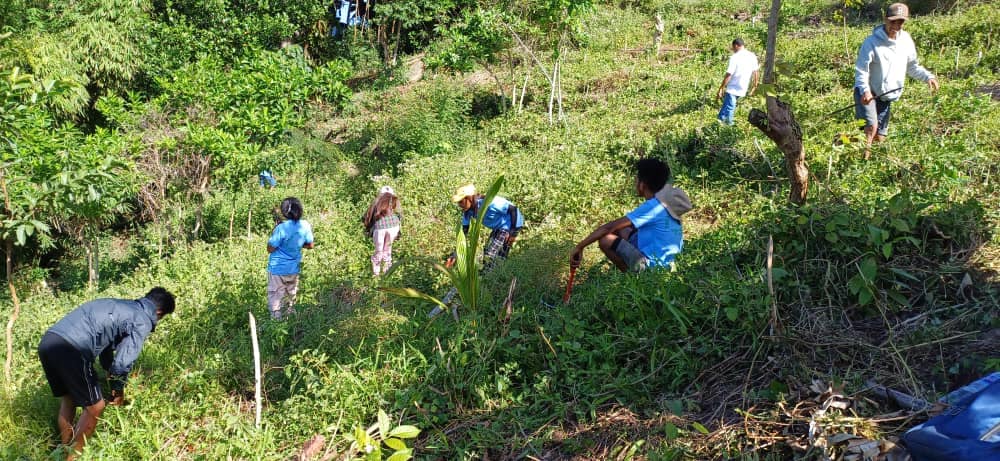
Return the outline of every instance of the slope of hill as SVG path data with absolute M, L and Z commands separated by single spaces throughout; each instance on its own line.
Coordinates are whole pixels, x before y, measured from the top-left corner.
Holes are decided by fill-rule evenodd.
M 713 94 L 724 71 L 727 42 L 739 35 L 761 56 L 766 29 L 758 2 L 661 2 L 651 6 L 597 9 L 588 14 L 563 64 L 564 122 L 548 123 L 546 80 L 524 59 L 504 63 L 514 82 L 528 81 L 524 106 L 497 110 L 494 79 L 430 74 L 418 83 L 361 92 L 344 112 L 317 117 L 309 123 L 316 136 L 335 139 L 317 164 L 298 166 L 275 188 L 250 197 L 219 194 L 206 205 L 207 225 L 224 230 L 238 201 L 261 216 L 283 196 L 299 196 L 316 231 L 317 249 L 306 253 L 298 316 L 281 323 L 265 318 L 265 226 L 211 243 L 198 243 L 130 267 L 142 234 L 103 243 L 123 269 L 99 292 L 38 288 L 27 298 L 16 331 L 14 382 L 0 406 L 0 458 L 41 460 L 54 450 L 56 400 L 51 398 L 33 351 L 43 331 L 71 308 L 92 297 L 132 297 L 159 283 L 179 295 L 178 312 L 159 326 L 138 362 L 128 390 L 132 405 L 108 410 L 83 459 L 289 459 L 316 433 L 328 438 L 327 454 L 348 450 L 344 434 L 374 423 L 381 408 L 396 422 L 418 426 L 417 459 L 730 459 L 788 459 L 824 436 L 845 433 L 876 439 L 892 437 L 927 415 L 894 414 L 895 407 L 867 398 L 868 379 L 930 399 L 998 367 L 1000 219 L 1000 108 L 980 89 L 1000 80 L 999 14 L 988 4 L 917 17 L 907 25 L 927 66 L 942 78 L 939 94 L 912 80 L 894 111 L 891 137 L 865 162 L 856 143 L 834 143 L 858 133 L 849 112 L 830 113 L 850 103 L 854 52 L 874 23 L 842 21 L 828 3 L 788 2 L 777 55 L 790 69 L 778 83 L 803 127 L 812 182 L 808 206 L 789 206 L 781 155 L 767 138 L 745 122 L 754 98 L 741 101 L 735 128 L 716 124 Z M 696 207 L 685 219 L 685 249 L 675 272 L 621 275 L 589 249 L 570 305 L 556 305 L 566 281 L 569 249 L 594 227 L 635 207 L 630 163 L 646 155 L 666 159 Z M 450 254 L 458 212 L 448 200 L 455 187 L 469 181 L 484 186 L 502 174 L 507 181 L 502 192 L 523 210 L 529 223 L 506 264 L 487 276 L 482 310 L 427 319 L 428 304 L 394 298 L 378 290 L 382 285 L 415 287 L 438 295 L 448 289 L 443 278 L 415 258 Z M 380 184 L 394 185 L 405 206 L 404 234 L 395 249 L 400 268 L 384 280 L 372 280 L 359 218 Z M 254 429 L 252 360 L 247 312 L 258 317 L 265 374 L 263 426 Z M 660 11 L 667 25 L 659 58 L 649 53 L 654 10 Z M 838 392 L 852 408 L 822 415 L 814 410 Z M 500 308 L 515 277 L 512 318 L 500 321 Z M 808 437 L 810 420 L 819 423 L 820 435 Z

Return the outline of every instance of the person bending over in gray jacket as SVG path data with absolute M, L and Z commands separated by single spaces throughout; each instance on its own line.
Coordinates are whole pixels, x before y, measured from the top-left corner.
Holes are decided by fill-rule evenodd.
M 856 118 L 865 120 L 864 132 L 866 137 L 865 159 L 870 158 L 870 148 L 873 140 L 880 141 L 886 139 L 890 115 L 891 102 L 898 100 L 902 93 L 906 75 L 927 83 L 933 93 L 939 86 L 935 76 L 919 64 L 915 45 L 910 35 L 901 29 L 909 16 L 908 6 L 901 3 L 894 3 L 886 9 L 884 24 L 876 27 L 871 35 L 865 39 L 859 51 L 856 63 L 854 93 Z
M 38 355 L 53 395 L 62 399 L 57 418 L 57 425 L 62 443 L 72 449 L 66 459 L 71 460 L 83 449 L 87 439 L 94 433 L 97 422 L 106 405 L 101 392 L 101 386 L 95 375 L 94 360 L 99 359 L 103 368 L 107 371 L 112 395 L 107 404 L 121 406 L 124 402 L 124 388 L 131 368 L 141 351 L 144 342 L 160 320 L 175 310 L 175 297 L 163 287 L 155 287 L 139 300 L 99 299 L 85 303 L 68 314 L 45 333 L 38 348 Z M 83 408 L 78 422 L 73 425 L 77 406 Z

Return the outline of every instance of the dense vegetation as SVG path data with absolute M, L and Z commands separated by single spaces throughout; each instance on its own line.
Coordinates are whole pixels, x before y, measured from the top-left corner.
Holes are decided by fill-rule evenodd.
M 789 206 L 780 152 L 745 119 L 756 98 L 741 101 L 735 128 L 717 125 L 713 97 L 734 35 L 762 57 L 768 2 L 628 1 L 597 5 L 587 1 L 387 1 L 367 29 L 332 39 L 326 2 L 82 1 L 61 3 L 15 0 L 0 5 L 0 127 L 5 206 L 2 228 L 12 284 L 0 310 L 6 321 L 19 294 L 20 315 L 13 328 L 12 375 L 0 396 L 0 459 L 44 459 L 55 447 L 55 409 L 34 351 L 44 330 L 77 304 L 95 297 L 134 297 L 159 284 L 179 295 L 178 311 L 156 329 L 135 368 L 128 407 L 108 411 L 84 459 L 287 459 L 315 434 L 326 436 L 330 451 L 346 451 L 353 428 L 373 425 L 383 409 L 395 423 L 418 426 L 417 458 L 594 457 L 787 459 L 796 446 L 764 442 L 736 421 L 780 419 L 815 379 L 859 393 L 869 378 L 930 399 L 1000 366 L 997 349 L 1000 243 L 1000 110 L 987 93 L 1000 80 L 999 13 L 988 4 L 960 3 L 939 11 L 915 1 L 910 24 L 923 64 L 939 75 L 943 89 L 936 95 L 912 80 L 894 113 L 891 137 L 863 161 L 851 112 L 831 113 L 850 103 L 854 52 L 876 20 L 877 5 L 803 0 L 785 2 L 777 53 L 782 70 L 777 89 L 802 123 L 812 184 L 807 206 Z M 448 199 L 456 186 L 471 180 L 484 187 L 504 175 L 503 191 L 525 213 L 528 224 L 506 264 L 484 277 L 479 308 L 428 320 L 429 304 L 390 296 L 379 287 L 413 287 L 435 295 L 448 289 L 446 279 L 428 265 L 406 261 L 385 280 L 372 280 L 360 217 L 380 184 L 391 184 L 402 197 L 406 217 L 396 259 L 442 258 L 452 251 L 458 213 Z M 666 160 L 696 206 L 684 221 L 686 243 L 676 271 L 621 275 L 589 249 L 570 305 L 559 305 L 571 247 L 592 228 L 635 207 L 630 164 L 646 155 Z M 318 247 L 306 255 L 298 316 L 284 322 L 265 320 L 265 243 L 274 204 L 290 194 L 302 198 Z M 252 363 L 247 311 L 258 317 L 265 376 L 264 424 L 254 428 Z M 891 436 L 905 427 L 872 423 L 851 429 L 872 437 Z M 256 173 L 266 167 L 278 175 L 277 189 L 257 188 Z M 661 51 L 650 51 L 655 14 L 666 24 Z M 422 56 L 429 68 L 417 83 L 407 56 Z M 889 411 L 870 400 L 851 410 L 866 417 Z M 510 319 L 501 307 L 516 277 Z

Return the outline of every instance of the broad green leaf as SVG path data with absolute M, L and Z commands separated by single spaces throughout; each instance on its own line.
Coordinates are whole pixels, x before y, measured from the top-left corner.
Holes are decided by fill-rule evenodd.
M 865 286 L 860 290 L 858 294 L 859 300 L 859 304 L 862 306 L 866 306 L 872 301 L 873 297 L 873 293 L 869 287 Z
M 41 233 L 45 233 L 49 232 L 50 228 L 47 224 L 37 220 L 30 220 L 31 225 L 37 230 Z
M 710 433 L 709 432 L 705 426 L 698 422 L 692 422 L 692 427 L 697 431 L 702 434 L 706 435 Z
M 412 458 L 412 449 L 407 448 L 403 450 L 399 450 L 395 452 L 390 456 L 388 457 L 386 461 L 406 461 Z
M 397 438 L 389 438 L 384 441 L 386 445 L 395 450 L 404 450 L 407 448 L 405 442 Z
M 860 265 L 859 269 L 861 274 L 867 282 L 873 282 L 877 274 L 878 267 L 877 262 L 874 258 L 870 257 L 864 260 Z
M 732 307 L 728 307 L 724 309 L 727 319 L 731 321 L 736 321 L 738 318 L 739 310 L 736 308 Z
M 910 228 L 909 224 L 905 221 L 899 218 L 893 218 L 891 222 L 892 225 L 897 231 L 905 233 L 909 232 Z
M 677 426 L 672 423 L 667 422 L 664 427 L 665 435 L 668 441 L 674 440 L 678 437 L 679 433 Z
M 776 85 L 772 84 L 764 83 L 766 84 L 760 84 L 758 88 L 759 92 L 764 94 L 769 97 L 777 97 L 777 90 Z
M 389 437 L 396 437 L 402 439 L 406 439 L 415 438 L 420 434 L 420 430 L 414 426 L 410 425 L 402 425 L 392 429 L 389 434 Z
M 669 400 L 667 403 L 668 410 L 674 415 L 678 416 L 682 416 L 684 408 L 682 400 L 674 400 Z
M 891 272 L 902 277 L 915 282 L 920 282 L 920 279 L 906 271 L 902 269 L 896 268 L 890 268 Z
M 367 433 L 359 426 L 355 427 L 353 435 L 354 441 L 358 444 L 359 448 L 363 448 L 365 446 L 369 444 L 369 439 Z
M 882 247 L 882 252 L 883 256 L 887 259 L 891 258 L 891 257 L 893 253 L 893 245 L 890 241 L 890 243 L 885 243 Z
M 390 426 L 391 422 L 388 416 L 384 411 L 380 409 L 377 416 L 378 422 L 377 422 L 379 433 L 380 438 L 386 438 L 389 431 Z

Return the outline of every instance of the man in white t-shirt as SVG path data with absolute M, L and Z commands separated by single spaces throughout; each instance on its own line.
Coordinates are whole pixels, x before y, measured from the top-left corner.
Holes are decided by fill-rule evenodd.
M 717 93 L 717 100 L 722 100 L 722 106 L 718 115 L 718 121 L 728 125 L 733 125 L 737 99 L 748 95 L 748 87 L 750 95 L 754 92 L 759 82 L 759 63 L 755 54 L 746 49 L 742 39 L 733 39 L 732 48 L 733 53 L 729 60 L 727 71 Z

